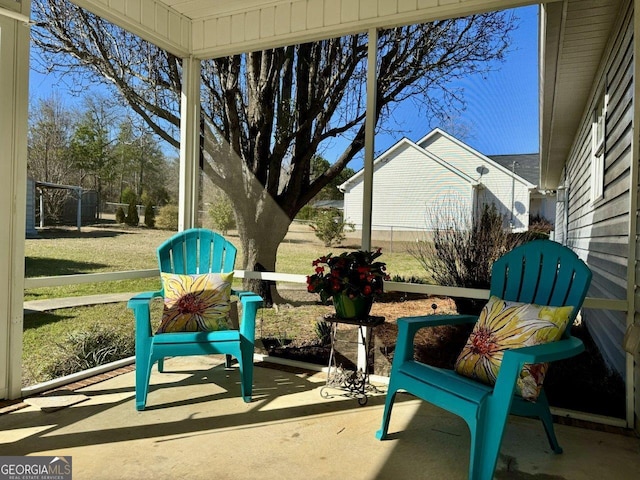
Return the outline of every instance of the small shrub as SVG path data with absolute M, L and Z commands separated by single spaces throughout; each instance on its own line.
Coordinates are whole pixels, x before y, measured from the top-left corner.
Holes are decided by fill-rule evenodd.
M 325 321 L 318 321 L 315 325 L 315 333 L 317 337 L 320 344 L 324 346 L 331 344 L 331 333 L 332 327 L 330 323 Z
M 121 199 L 120 200 L 122 203 L 129 204 L 132 202 L 136 202 L 137 200 L 137 196 L 135 192 L 132 188 L 128 187 L 126 187 L 123 191 L 121 195 Z
M 122 207 L 118 207 L 118 208 L 115 213 L 115 219 L 117 223 L 121 224 L 125 222 L 126 216 L 126 215 Z
M 407 278 L 407 277 L 399 275 L 396 274 L 391 277 L 391 281 L 396 282 L 408 283 L 421 284 L 428 284 L 428 282 L 422 277 L 411 276 Z
M 178 227 L 178 205 L 168 204 L 163 206 L 158 210 L 156 218 L 156 227 L 167 230 L 177 231 Z
M 313 220 L 317 214 L 318 210 L 310 205 L 305 205 L 299 212 L 296 216 L 296 219 L 301 220 Z
M 454 206 L 448 210 L 441 206 L 433 211 L 431 216 L 432 226 L 431 239 L 418 242 L 410 248 L 410 254 L 416 258 L 430 275 L 436 285 L 486 289 L 490 287 L 491 269 L 495 260 L 516 246 L 532 239 L 530 235 L 515 236 L 510 234 L 504 227 L 505 223 L 503 215 L 499 213 L 494 205 L 485 205 L 480 215 L 471 220 L 468 214 L 463 211 L 461 206 Z M 466 314 L 478 314 L 486 301 L 466 298 L 454 298 L 458 312 Z M 446 211 L 454 212 L 447 217 L 438 216 L 438 212 Z
M 144 224 L 149 228 L 154 228 L 155 226 L 155 212 L 153 204 L 151 202 L 147 202 L 145 206 L 144 215 Z
M 229 229 L 234 229 L 236 226 L 233 205 L 226 196 L 222 196 L 214 203 L 212 203 L 209 209 L 209 215 L 213 223 L 214 228 L 222 233 L 222 235 L 226 235 Z
M 314 221 L 310 226 L 314 230 L 316 237 L 322 241 L 326 247 L 339 244 L 345 239 L 345 231 L 354 231 L 354 224 L 345 222 L 340 211 L 336 209 L 328 209 L 318 213 Z
M 130 226 L 139 226 L 139 217 L 136 203 L 135 199 L 129 203 L 128 208 L 128 212 L 125 221 L 126 224 Z
M 544 234 L 548 236 L 553 229 L 553 224 L 549 220 L 539 215 L 537 215 L 530 218 L 529 223 L 529 231 L 534 232 L 538 232 Z
M 128 357 L 133 356 L 135 351 L 133 334 L 125 335 L 111 328 L 99 324 L 95 324 L 85 331 L 78 331 L 68 334 L 64 341 L 56 345 L 51 363 L 43 368 L 44 373 L 50 378 L 56 378 L 74 373 Z

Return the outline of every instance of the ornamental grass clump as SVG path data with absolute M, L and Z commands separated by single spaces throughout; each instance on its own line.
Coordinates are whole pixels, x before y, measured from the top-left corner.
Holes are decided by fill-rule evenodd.
M 381 249 L 377 249 L 375 252 L 363 251 L 344 252 L 338 256 L 334 256 L 330 253 L 313 261 L 312 264 L 315 268 L 315 273 L 307 277 L 307 290 L 312 293 L 318 293 L 324 303 L 336 294 L 343 293 L 352 298 L 358 297 L 371 298 L 383 292 L 383 281 L 390 278 L 386 271 L 386 264 L 376 260 L 381 254 Z

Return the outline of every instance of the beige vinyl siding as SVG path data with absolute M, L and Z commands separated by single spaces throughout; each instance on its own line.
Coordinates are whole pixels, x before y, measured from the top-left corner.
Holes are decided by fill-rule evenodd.
M 76 4 L 181 57 L 211 58 L 337 37 L 366 31 L 371 28 L 388 28 L 431 21 L 438 19 L 462 17 L 495 8 L 506 9 L 523 6 L 522 0 L 503 0 L 492 6 L 476 0 L 315 0 L 163 0 L 73 0 Z
M 453 172 L 422 151 L 411 146 L 404 146 L 394 150 L 377 161 L 374 170 L 372 214 L 372 229 L 377 230 L 388 230 L 392 227 L 397 230 L 416 231 L 430 228 L 429 222 L 433 209 L 454 203 L 464 212 L 471 212 L 472 207 L 473 189 L 468 180 Z M 362 226 L 362 205 L 363 183 L 360 179 L 345 195 L 345 219 L 355 224 L 359 230 Z
M 100 16 L 105 19 L 123 27 L 162 48 L 178 56 L 186 57 L 190 55 L 192 30 L 190 19 L 181 14 L 174 9 L 162 2 L 151 0 L 75 0 L 74 3 Z
M 436 134 L 420 142 L 421 146 L 441 158 L 445 159 L 451 165 L 475 180 L 481 182 L 486 188 L 479 193 L 478 199 L 481 204 L 495 204 L 499 212 L 503 214 L 508 224 L 510 223 L 514 229 L 527 229 L 529 224 L 529 204 L 530 200 L 529 185 L 518 178 L 515 178 L 501 166 L 481 154 L 455 142 L 443 135 Z M 478 167 L 484 167 L 487 171 L 481 176 Z
M 629 170 L 632 157 L 633 133 L 632 127 L 633 111 L 633 72 L 632 15 L 630 10 L 613 31 L 619 33 L 612 40 L 604 58 L 604 68 L 591 97 L 591 103 L 586 110 L 566 168 L 566 175 L 569 186 L 569 207 L 566 241 L 588 264 L 594 274 L 589 296 L 626 300 L 627 282 L 629 219 Z M 624 377 L 626 360 L 622 345 L 626 324 L 626 313 L 598 310 L 584 310 L 583 318 L 609 365 Z M 604 194 L 602 199 L 593 203 L 591 199 L 591 113 L 603 88 L 608 98 L 606 125 L 604 177 Z
M 199 18 L 193 22 L 192 41 L 194 54 L 199 57 L 211 57 L 237 52 L 239 48 L 247 51 L 286 44 L 286 39 L 291 39 L 290 44 L 342 36 L 365 31 L 369 28 L 383 26 L 388 27 L 432 21 L 438 18 L 453 18 L 479 12 L 487 8 L 473 0 L 456 0 L 443 2 L 428 0 L 274 0 L 272 4 L 256 5 L 254 9 L 245 4 L 242 9 L 229 9 L 228 13 Z M 508 8 L 523 5 L 516 1 L 502 1 L 500 8 Z M 184 14 L 199 17 L 201 12 L 190 9 Z M 198 0 L 187 4 L 202 4 L 207 0 Z

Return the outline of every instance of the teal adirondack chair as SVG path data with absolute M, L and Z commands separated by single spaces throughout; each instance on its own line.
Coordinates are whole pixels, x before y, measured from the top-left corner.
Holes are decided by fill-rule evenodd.
M 419 328 L 450 324 L 476 323 L 477 317 L 470 315 L 434 315 L 398 318 L 398 336 L 386 399 L 381 428 L 376 434 L 377 439 L 386 439 L 393 405 L 397 391 L 403 390 L 463 418 L 470 429 L 471 442 L 469 478 L 475 480 L 489 480 L 493 477 L 507 419 L 509 414 L 538 418 L 542 421 L 551 447 L 555 453 L 563 453 L 556 438 L 548 402 L 543 390 L 535 402 L 530 402 L 515 394 L 516 381 L 525 362 L 533 364 L 564 359 L 581 353 L 584 349 L 583 343 L 568 332 L 585 298 L 592 277 L 591 270 L 569 249 L 549 240 L 537 240 L 515 248 L 496 261 L 492 267 L 491 294 L 505 300 L 549 306 L 573 306 L 568 326 L 560 341 L 505 351 L 495 386 L 489 386 L 450 370 L 433 367 L 414 360 L 414 337 Z
M 227 365 L 230 365 L 230 356 L 237 358 L 241 380 L 241 394 L 245 402 L 251 402 L 253 375 L 253 360 L 255 333 L 255 320 L 257 309 L 262 305 L 262 298 L 252 292 L 232 290 L 232 295 L 238 295 L 242 308 L 242 315 L 238 329 L 204 332 L 152 333 L 150 318 L 150 302 L 154 297 L 164 297 L 164 290 L 138 294 L 129 300 L 128 307 L 134 311 L 136 329 L 136 341 L 135 345 L 136 357 L 136 410 L 144 410 L 146 403 L 151 370 L 156 361 L 159 371 L 163 371 L 163 361 L 165 357 L 213 354 L 227 354 Z M 190 229 L 176 234 L 159 246 L 157 252 L 160 272 L 188 275 L 208 273 L 228 273 L 234 270 L 236 255 L 236 248 L 222 236 L 207 229 Z

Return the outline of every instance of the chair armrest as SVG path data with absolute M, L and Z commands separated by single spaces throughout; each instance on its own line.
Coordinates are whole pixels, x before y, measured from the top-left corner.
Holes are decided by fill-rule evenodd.
M 151 337 L 150 301 L 154 298 L 163 296 L 163 290 L 157 291 L 143 292 L 133 297 L 128 301 L 127 305 L 133 312 L 135 320 L 136 336 Z
M 514 361 L 519 363 L 521 368 L 524 363 L 541 363 L 555 361 L 573 357 L 584 351 L 585 348 L 583 342 L 578 338 L 570 336 L 570 337 L 554 342 L 516 349 L 508 350 L 504 352 L 503 362 L 510 362 Z
M 459 315 L 455 314 L 449 315 L 445 315 L 433 314 L 435 315 L 430 315 L 406 317 L 401 317 L 397 319 L 398 326 L 402 322 L 410 325 L 412 329 L 415 328 L 417 330 L 421 328 L 445 325 L 449 325 L 471 323 L 475 323 L 479 317 L 475 315 Z
M 161 297 L 163 294 L 162 290 L 157 291 L 152 291 L 140 293 L 132 297 L 128 302 L 128 308 L 134 309 L 141 303 L 149 303 L 152 299 L 157 297 Z
M 525 363 L 530 364 L 542 363 L 560 360 L 572 357 L 584 351 L 585 348 L 583 342 L 579 339 L 573 336 L 554 342 L 504 351 L 503 360 L 496 381 L 494 392 L 497 397 L 509 395 L 512 396 L 515 389 L 517 379 Z
M 253 343 L 255 340 L 255 320 L 258 308 L 262 306 L 263 300 L 261 296 L 251 292 L 243 292 L 239 296 L 242 307 L 242 314 L 240 324 L 240 334 L 249 340 Z
M 245 296 L 257 296 L 257 294 L 249 290 L 241 290 L 231 289 L 231 294 L 241 298 Z
M 413 345 L 415 336 L 418 330 L 422 328 L 446 325 L 458 325 L 471 323 L 475 323 L 479 317 L 473 315 L 427 315 L 423 316 L 405 317 L 398 318 L 397 322 L 398 328 L 397 346 L 394 356 L 394 364 L 397 357 L 399 362 L 408 361 L 413 359 Z

